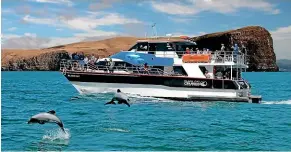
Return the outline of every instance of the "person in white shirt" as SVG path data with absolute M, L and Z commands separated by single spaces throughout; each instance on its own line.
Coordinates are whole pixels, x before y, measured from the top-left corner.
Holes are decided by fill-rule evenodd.
M 87 70 L 87 66 L 89 61 L 87 56 L 86 56 L 83 61 L 84 61 L 84 70 L 86 71 Z
M 224 44 L 221 44 L 221 51 L 225 51 L 225 47 Z

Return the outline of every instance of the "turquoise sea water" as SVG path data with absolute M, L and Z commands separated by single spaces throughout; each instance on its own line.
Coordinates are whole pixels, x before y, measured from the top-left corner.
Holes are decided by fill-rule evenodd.
M 72 85 L 65 78 L 61 73 L 55 72 L 2 72 L 2 103 L 1 108 L 2 150 L 19 150 L 23 151 L 50 150 L 140 150 L 157 150 L 161 151 L 178 150 L 291 150 L 291 73 L 244 73 L 243 76 L 252 84 L 253 94 L 259 94 L 263 96 L 263 104 L 216 102 L 184 102 L 161 100 L 150 98 L 133 97 L 130 109 L 124 105 L 115 105 L 104 106 L 104 103 L 110 100 L 113 95 L 109 93 L 89 95 L 79 95 Z M 40 112 L 45 112 L 54 109 L 63 122 L 68 134 L 64 135 L 56 124 L 27 124 L 27 120 L 32 116 Z

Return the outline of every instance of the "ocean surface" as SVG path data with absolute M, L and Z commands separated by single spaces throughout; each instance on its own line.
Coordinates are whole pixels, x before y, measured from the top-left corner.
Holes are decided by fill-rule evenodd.
M 112 98 L 113 93 L 105 93 L 86 95 L 80 95 L 65 77 L 59 72 L 2 72 L 1 92 L 2 96 L 1 115 L 1 133 L 2 139 L 1 150 L 37 151 L 48 150 L 58 151 L 87 150 L 107 150 L 146 151 L 199 150 L 259 150 L 263 151 L 272 150 L 291 150 L 291 73 L 243 73 L 243 77 L 252 84 L 253 94 L 259 94 L 263 96 L 263 104 L 216 102 L 183 102 L 136 97 L 132 97 L 132 102 L 130 108 L 125 105 L 103 105 Z M 32 116 L 41 112 L 46 112 L 52 109 L 56 111 L 56 115 L 63 121 L 67 134 L 62 133 L 57 125 L 52 123 L 46 124 L 27 124 L 28 119 Z

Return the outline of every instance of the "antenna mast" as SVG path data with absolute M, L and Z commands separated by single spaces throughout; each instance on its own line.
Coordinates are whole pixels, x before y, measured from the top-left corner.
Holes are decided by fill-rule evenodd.
M 155 22 L 152 26 L 153 30 L 153 33 L 154 37 L 158 38 L 157 37 L 157 32 L 156 28 L 156 24 Z

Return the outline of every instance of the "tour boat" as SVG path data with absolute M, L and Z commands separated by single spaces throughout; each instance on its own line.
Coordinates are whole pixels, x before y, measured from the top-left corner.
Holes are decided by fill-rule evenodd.
M 246 61 L 246 56 L 243 52 L 223 51 L 225 50 L 212 51 L 206 50 L 202 51 L 198 49 L 196 43 L 186 38 L 180 39 L 157 39 L 138 40 L 129 50 L 119 52 L 108 57 L 100 59 L 94 64 L 88 64 L 84 66 L 80 65 L 78 61 L 68 60 L 62 60 L 60 70 L 64 75 L 80 93 L 87 93 L 114 92 L 118 89 L 130 95 L 136 95 L 146 97 L 164 98 L 173 100 L 184 101 L 224 101 L 239 102 L 260 103 L 262 97 L 251 95 L 251 87 L 249 83 L 241 77 L 241 73 L 248 68 Z

